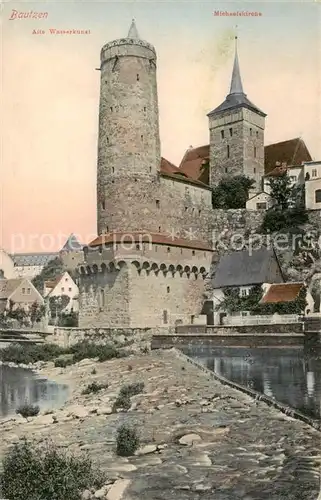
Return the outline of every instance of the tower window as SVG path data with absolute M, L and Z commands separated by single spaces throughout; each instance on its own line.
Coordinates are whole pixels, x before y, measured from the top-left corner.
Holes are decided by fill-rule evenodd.
M 195 255 L 195 251 L 193 249 L 192 254 L 194 257 Z
M 150 168 L 149 166 L 149 172 L 153 171 L 152 170 L 151 166 Z
M 137 182 L 137 178 L 134 178 L 134 182 Z
M 141 140 L 143 140 L 143 135 L 141 135 Z
M 101 203 L 102 209 L 105 210 L 105 201 L 104 199 Z
M 142 249 L 140 247 L 140 244 L 136 244 L 136 249 L 138 250 Z
M 224 130 L 221 130 L 221 138 L 224 139 Z
M 256 169 L 255 166 L 253 170 L 254 174 L 256 173 Z
M 107 225 L 106 227 L 106 233 L 110 232 L 109 231 L 109 227 Z
M 227 158 L 230 158 L 230 147 L 231 146 L 227 145 Z
M 161 232 L 161 226 L 159 226 L 158 229 L 159 232 Z
M 160 200 L 156 200 L 156 207 L 159 208 L 160 208 Z
M 146 106 L 144 106 L 144 112 L 146 112 Z
M 186 207 L 185 205 L 185 211 L 189 210 L 188 209 L 187 205 Z
M 168 323 L 168 312 L 167 310 L 163 310 L 163 323 L 166 324 Z
M 228 169 L 229 168 L 225 167 L 225 173 L 228 173 Z
M 256 137 L 258 137 L 258 131 L 256 131 Z
M 231 137 L 233 136 L 233 128 L 229 128 L 229 132 Z
M 167 247 L 167 251 L 169 254 L 170 250 L 170 247 Z
M 256 158 L 256 154 L 257 152 L 256 147 L 254 147 L 254 158 Z
M 112 112 L 113 111 L 113 107 L 110 107 L 110 111 Z
M 112 173 L 114 173 L 114 167 L 112 167 Z
M 170 293 L 170 288 L 171 287 L 167 286 L 167 293 Z
M 137 81 L 141 80 L 140 79 L 139 74 L 137 74 L 136 77 Z
M 252 128 L 250 128 L 250 136 L 252 136 Z

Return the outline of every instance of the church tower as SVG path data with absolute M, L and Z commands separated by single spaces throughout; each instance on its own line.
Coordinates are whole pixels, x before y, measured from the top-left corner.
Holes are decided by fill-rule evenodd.
M 156 74 L 156 51 L 152 45 L 140 39 L 134 20 L 133 20 L 126 38 L 119 39 L 105 44 L 101 51 L 101 71 L 98 148 L 97 183 L 97 230 L 99 234 L 115 231 L 136 231 L 147 228 L 149 224 L 144 219 L 144 213 L 141 208 L 147 201 L 146 197 L 153 189 L 157 181 L 160 161 L 159 119 Z
M 244 92 L 240 72 L 237 48 L 237 37 L 235 37 L 235 55 L 230 90 L 224 102 L 208 114 L 210 135 L 210 186 L 215 187 L 223 177 L 233 177 L 237 175 L 244 175 L 255 180 L 254 192 L 259 192 L 262 188 L 262 178 L 264 174 L 264 132 L 266 115 L 249 100 Z

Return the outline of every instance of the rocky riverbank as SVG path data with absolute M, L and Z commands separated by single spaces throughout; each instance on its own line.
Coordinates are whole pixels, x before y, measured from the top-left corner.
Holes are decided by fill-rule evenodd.
M 16 415 L 0 421 L 1 440 L 0 451 L 1 457 L 11 444 L 24 436 L 38 442 L 48 439 L 75 453 L 86 453 L 106 472 L 109 479 L 105 487 L 96 492 L 84 492 L 84 499 L 103 498 L 110 500 L 188 500 L 238 500 L 280 500 L 316 500 L 319 491 L 320 449 L 320 433 L 302 422 L 292 419 L 273 408 L 213 379 L 177 355 L 174 350 L 164 351 L 160 350 L 145 354 L 137 354 L 100 363 L 93 360 L 85 360 L 65 368 L 54 368 L 53 362 L 37 366 L 41 374 L 58 383 L 67 383 L 70 388 L 70 398 L 64 406 L 52 413 L 26 419 Z M 115 431 L 123 422 L 135 426 L 140 435 L 141 447 L 135 457 L 121 458 L 115 454 Z M 113 404 L 122 385 L 144 382 L 144 392 L 131 397 L 131 409 L 113 413 Z M 109 386 L 95 393 L 83 395 L 82 391 L 92 382 Z

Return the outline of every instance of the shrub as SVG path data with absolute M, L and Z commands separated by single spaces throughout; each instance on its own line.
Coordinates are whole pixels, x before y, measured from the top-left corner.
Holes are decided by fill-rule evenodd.
M 120 394 L 119 395 L 114 403 L 113 407 L 113 411 L 116 412 L 118 408 L 119 410 L 120 408 L 126 410 L 127 410 L 131 407 L 131 403 L 130 398 L 128 395 Z
M 23 418 L 32 417 L 38 415 L 40 408 L 31 404 L 27 403 L 24 404 L 20 406 L 16 409 L 16 413 L 22 415 Z
M 90 384 L 82 391 L 83 396 L 84 395 L 92 393 L 96 393 L 101 390 L 108 387 L 108 384 L 99 384 L 95 382 L 94 382 Z
M 54 365 L 56 367 L 60 367 L 64 368 L 73 364 L 74 363 L 74 359 L 72 358 L 65 358 L 61 357 L 56 359 L 55 358 Z
M 128 396 L 129 398 L 132 396 L 142 393 L 144 389 L 144 382 L 139 382 L 141 383 L 136 383 L 122 386 L 120 393 L 121 396 Z
M 119 456 L 132 456 L 139 447 L 139 438 L 137 433 L 135 429 L 131 428 L 125 424 L 117 429 L 117 435 L 116 440 L 117 446 L 116 451 Z
M 64 349 L 54 344 L 48 344 L 44 343 L 44 344 L 35 345 L 27 344 L 26 345 L 14 344 L 9 345 L 8 347 L 0 350 L 0 358 L 2 362 L 26 363 L 24 364 L 34 363 L 38 361 L 50 361 L 56 358 L 65 352 Z
M 99 345 L 86 341 L 82 341 L 72 346 L 68 351 L 73 354 L 75 362 L 79 361 L 86 358 L 98 358 L 99 361 L 105 361 L 120 356 L 120 355 L 116 348 L 110 345 Z
M 11 448 L 3 460 L 3 471 L 1 475 L 2 496 L 10 500 L 27 500 L 57 499 L 80 500 L 82 491 L 91 488 L 99 488 L 104 484 L 105 480 L 99 471 L 95 472 L 89 459 L 82 457 L 77 457 L 60 452 L 53 444 L 47 444 L 44 449 L 36 446 L 27 441 L 23 440 Z

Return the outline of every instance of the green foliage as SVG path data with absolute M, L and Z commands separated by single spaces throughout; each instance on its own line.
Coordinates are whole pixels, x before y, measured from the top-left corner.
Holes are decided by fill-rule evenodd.
M 69 455 L 59 450 L 52 444 L 47 444 L 45 448 L 41 448 L 27 441 L 23 440 L 11 448 L 3 460 L 3 471 L 1 475 L 2 496 L 9 500 L 80 500 L 82 492 L 86 489 L 94 488 L 98 489 L 104 484 L 105 479 L 99 471 L 94 471 L 91 461 L 87 458 Z
M 16 413 L 22 415 L 23 418 L 32 417 L 38 415 L 40 410 L 39 406 L 35 406 L 31 404 L 27 403 L 24 404 L 20 406 L 16 409 Z
M 223 288 L 224 298 L 216 308 L 216 310 L 226 311 L 229 315 L 235 312 L 248 311 L 253 315 L 272 315 L 276 313 L 279 314 L 303 314 L 307 304 L 306 297 L 307 291 L 306 287 L 302 287 L 298 296 L 294 301 L 288 302 L 283 302 L 267 304 L 261 304 L 259 303 L 263 295 L 263 291 L 261 285 L 256 285 L 251 288 L 248 295 L 244 296 L 240 296 L 240 289 L 237 287 Z
M 295 186 L 291 187 L 291 181 L 286 172 L 280 176 L 270 179 L 271 195 L 275 202 L 275 203 L 265 214 L 264 220 L 261 229 L 262 233 L 272 232 L 289 231 L 293 230 L 298 231 L 298 226 L 303 225 L 309 222 L 309 218 L 305 208 L 305 190 L 304 186 Z
M 23 363 L 25 364 L 34 363 L 38 361 L 51 361 L 56 358 L 60 355 L 65 353 L 65 350 L 54 344 L 40 344 L 36 345 L 28 344 L 20 345 L 22 344 L 10 344 L 9 346 L 3 349 L 0 349 L 0 360 L 4 362 L 13 362 L 18 364 Z
M 70 353 L 74 354 L 74 361 L 77 362 L 83 359 L 88 358 L 97 358 L 101 362 L 114 358 L 121 357 L 121 353 L 113 346 L 109 345 L 98 345 L 87 341 L 83 341 L 74 345 L 69 349 Z
M 39 303 L 35 301 L 31 306 L 30 315 L 30 319 L 32 324 L 37 323 L 35 322 L 40 322 L 43 317 L 44 317 L 46 312 L 46 308 L 44 304 L 39 304 Z
M 245 208 L 249 193 L 255 182 L 254 180 L 242 175 L 230 178 L 226 178 L 222 179 L 218 185 L 212 191 L 212 200 L 213 208 L 224 209 L 234 209 Z
M 74 361 L 73 357 L 69 358 L 65 357 L 60 357 L 54 360 L 54 365 L 55 367 L 59 367 L 64 368 L 73 364 L 74 362 Z
M 128 395 L 122 394 L 120 393 L 115 401 L 113 405 L 113 412 L 116 412 L 118 408 L 119 409 L 123 409 L 126 410 L 130 409 L 131 405 L 130 397 Z
M 116 440 L 117 446 L 116 451 L 119 456 L 129 456 L 134 455 L 135 451 L 139 448 L 140 441 L 137 433 L 135 429 L 128 426 L 124 424 L 117 429 L 117 435 Z
M 63 273 L 65 269 L 64 268 L 62 260 L 58 257 L 48 262 L 39 275 L 36 276 L 32 281 L 33 284 L 43 296 L 44 290 L 44 282 L 47 281 L 54 280 L 59 275 Z
M 15 303 L 10 298 L 9 303 L 9 308 L 6 312 L 7 319 L 8 318 L 10 318 L 15 320 L 21 325 L 22 325 L 27 322 L 28 313 L 26 312 L 24 308 L 19 306 L 15 308 Z
M 75 312 L 71 312 L 68 314 L 66 313 L 61 315 L 59 322 L 59 326 L 66 327 L 77 327 L 79 323 L 78 322 L 78 314 Z
M 120 391 L 120 395 L 129 397 L 142 393 L 144 389 L 144 382 L 140 382 L 142 383 L 138 383 L 130 384 L 122 386 L 121 390 Z
M 93 382 L 87 386 L 82 392 L 83 395 L 91 394 L 92 393 L 96 393 L 103 389 L 108 388 L 108 384 L 99 384 L 95 382 Z
M 70 301 L 70 297 L 66 295 L 61 295 L 63 296 L 51 296 L 49 299 L 49 306 L 51 317 L 55 317 L 56 318 L 61 315 L 62 312 L 69 303 Z

